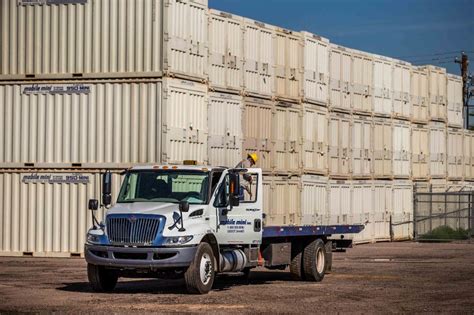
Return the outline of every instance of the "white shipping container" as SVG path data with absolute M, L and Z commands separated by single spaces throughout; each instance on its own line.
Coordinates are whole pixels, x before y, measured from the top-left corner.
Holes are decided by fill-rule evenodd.
M 411 118 L 413 122 L 423 123 L 427 123 L 429 120 L 428 106 L 429 102 L 429 96 L 428 92 L 429 86 L 428 74 L 426 70 L 420 67 L 413 66 L 411 74 L 411 95 L 412 111 Z
M 84 169 L 80 171 L 68 169 L 56 170 L 52 169 L 10 170 L 3 169 L 0 173 L 0 255 L 22 255 L 26 253 L 36 256 L 70 256 L 70 254 L 82 254 L 87 231 L 92 225 L 91 214 L 88 208 L 88 199 L 100 199 L 101 178 L 99 171 Z M 121 182 L 121 176 L 117 173 L 113 173 L 112 186 L 112 200 L 116 200 Z M 104 211 L 100 209 L 97 213 L 99 222 L 103 217 Z
M 209 84 L 211 88 L 222 90 L 228 90 L 239 91 L 243 89 L 243 37 L 244 33 L 242 31 L 244 19 L 239 16 L 211 9 L 209 17 Z
M 243 139 L 242 128 L 242 119 L 243 103 L 242 96 L 219 93 L 209 93 L 208 126 L 209 130 L 208 145 L 209 164 L 215 166 L 222 166 L 233 167 L 242 159 L 242 143 Z
M 361 51 L 351 50 L 352 55 L 351 64 L 351 72 L 352 108 L 354 112 L 366 114 L 372 114 L 373 110 L 373 86 L 374 64 L 372 55 Z
M 447 106 L 446 94 L 447 84 L 446 69 L 434 66 L 425 66 L 424 69 L 428 72 L 429 82 L 429 97 L 430 101 L 429 108 L 429 114 L 430 120 L 441 121 L 446 121 L 447 117 Z
M 329 97 L 328 91 L 329 83 L 329 40 L 325 38 L 306 32 L 301 32 L 303 43 L 303 78 L 302 97 L 305 102 L 318 104 L 319 105 L 327 106 Z
M 393 176 L 397 178 L 409 178 L 411 175 L 411 126 L 409 122 L 397 120 L 393 120 L 393 143 L 392 141 L 393 149 Z
M 413 183 L 408 180 L 394 180 L 392 187 L 392 200 L 393 204 L 391 216 L 392 228 L 392 238 L 395 240 L 402 240 L 411 239 L 413 236 Z
M 275 32 L 275 27 L 250 19 L 244 18 L 244 90 L 247 95 L 259 96 L 268 98 L 272 97 L 275 86 L 274 65 L 275 61 L 274 52 L 274 43 L 273 39 Z
M 463 88 L 462 77 L 455 75 L 451 74 L 447 74 L 447 122 L 449 126 L 462 128 L 464 124 L 463 123 Z
M 393 109 L 392 114 L 394 118 L 404 119 L 408 119 L 411 117 L 412 111 L 411 99 L 410 95 L 411 83 L 411 64 L 401 61 L 394 62 L 393 77 L 393 93 L 394 97 L 393 104 Z
M 274 146 L 272 153 L 272 170 L 279 174 L 292 173 L 298 173 L 301 168 L 301 151 L 302 113 L 300 107 L 297 105 L 290 105 L 286 103 L 287 106 L 275 106 L 275 113 L 273 117 L 274 120 L 272 126 L 273 128 L 272 139 Z
M 448 128 L 447 133 L 447 179 L 453 179 L 458 180 L 463 178 L 463 130 L 455 128 Z
M 351 197 L 353 216 L 351 223 L 354 224 L 361 224 L 365 226 L 364 230 L 353 237 L 354 242 L 358 243 L 375 242 L 374 207 L 374 192 L 373 181 L 369 180 L 367 181 L 352 181 Z
M 329 208 L 329 224 L 333 225 L 350 224 L 353 222 L 352 214 L 351 189 L 351 185 L 350 181 L 340 180 L 330 180 L 328 186 L 329 184 L 328 210 Z
M 430 178 L 445 178 L 447 170 L 446 160 L 447 156 L 446 152 L 447 132 L 445 124 L 440 122 L 430 122 L 429 125 L 430 133 L 430 137 L 429 141 L 430 145 Z
M 208 163 L 208 157 L 207 153 L 208 147 L 207 141 L 208 135 L 208 93 L 207 86 L 189 81 L 174 79 L 165 79 L 163 83 L 162 126 L 162 163 L 177 164 L 182 164 L 184 160 L 195 160 L 199 164 L 204 165 Z
M 328 178 L 314 175 L 303 175 L 301 178 L 301 225 L 329 225 L 328 196 Z
M 94 77 L 132 77 L 156 76 L 167 74 L 199 79 L 207 79 L 208 51 L 208 17 L 207 0 L 154 0 L 134 1 L 130 0 L 114 1 L 88 0 L 81 4 L 49 4 L 35 3 L 31 5 L 13 0 L 5 0 L 0 7 L 0 18 L 2 25 L 0 36 L 2 45 L 0 52 L 0 79 L 49 78 Z
M 463 159 L 464 169 L 463 171 L 464 179 L 469 180 L 470 180 L 474 179 L 474 132 L 469 130 L 464 130 L 463 137 Z
M 263 172 L 270 172 L 272 169 L 272 163 L 271 159 L 274 146 L 272 140 L 272 136 L 273 130 L 272 126 L 274 122 L 274 102 L 250 97 L 246 97 L 244 100 L 244 108 L 242 124 L 243 132 L 243 158 L 246 158 L 249 153 L 257 153 L 259 158 L 256 167 L 262 168 Z
M 34 84 L 20 83 L 8 83 L 0 84 L 0 166 L 5 167 L 23 167 L 25 163 L 33 163 L 37 167 L 42 164 L 54 165 L 62 167 L 80 166 L 85 167 L 90 164 L 106 166 L 110 164 L 157 163 L 161 159 L 161 129 L 162 81 L 108 81 L 87 81 L 39 82 Z
M 301 181 L 297 178 L 293 178 L 274 176 L 265 176 L 265 182 L 270 183 L 269 196 L 269 207 L 264 210 L 266 216 L 265 221 L 265 225 L 269 226 L 274 225 L 280 226 L 299 225 L 301 224 Z
M 429 151 L 429 129 L 424 125 L 419 125 L 413 124 L 412 127 L 411 153 L 412 153 L 411 159 L 412 171 L 412 175 L 413 179 L 429 179 L 429 160 L 430 156 Z
M 302 68 L 302 43 L 301 34 L 299 33 L 284 29 L 276 28 L 274 40 L 275 74 L 275 95 L 277 99 L 293 101 L 296 101 L 300 99 L 301 88 L 301 81 L 302 77 L 300 72 Z
M 346 178 L 350 176 L 351 168 L 350 170 L 351 158 L 350 150 L 351 142 L 351 116 L 339 113 L 331 113 L 329 119 L 329 131 L 328 135 L 329 157 L 328 156 L 329 172 L 330 176 L 339 177 L 344 177 Z
M 351 124 L 351 159 L 352 163 L 351 169 L 353 178 L 366 178 L 371 177 L 372 171 L 373 152 L 372 148 L 373 138 L 373 126 L 371 117 L 358 116 L 354 115 Z
M 302 156 L 302 165 L 305 173 L 313 173 L 326 175 L 328 171 L 328 110 L 324 107 L 307 104 L 303 104 L 303 121 L 302 126 L 303 130 L 302 135 L 303 139 Z
M 352 57 L 349 49 L 341 46 L 330 44 L 330 55 L 329 59 L 330 63 L 329 68 L 330 77 L 329 107 L 332 109 L 347 112 L 351 112 L 351 79 L 352 75 L 351 60 Z
M 393 176 L 392 169 L 392 158 L 393 154 L 392 149 L 393 149 L 392 142 L 392 122 L 390 119 L 382 118 L 374 118 L 373 145 L 373 149 L 374 159 L 373 166 L 374 170 L 373 173 L 375 178 L 389 178 Z
M 392 182 L 388 181 L 374 181 L 374 193 L 373 197 L 374 213 L 374 235 L 375 241 L 385 241 L 390 240 L 390 215 L 392 212 Z
M 376 55 L 372 55 L 374 56 L 374 75 L 373 79 L 374 93 L 374 115 L 380 116 L 391 117 L 393 110 L 393 64 L 394 60 L 390 58 Z

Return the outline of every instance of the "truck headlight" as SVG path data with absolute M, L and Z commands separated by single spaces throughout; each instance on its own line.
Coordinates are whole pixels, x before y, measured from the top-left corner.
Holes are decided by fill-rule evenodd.
M 87 242 L 93 244 L 100 244 L 102 236 L 104 236 L 104 231 L 100 229 L 92 229 L 88 231 L 87 236 Z
M 188 236 L 167 237 L 165 238 L 164 245 L 181 245 L 185 244 L 189 242 L 193 239 L 193 237 L 192 235 L 188 235 Z

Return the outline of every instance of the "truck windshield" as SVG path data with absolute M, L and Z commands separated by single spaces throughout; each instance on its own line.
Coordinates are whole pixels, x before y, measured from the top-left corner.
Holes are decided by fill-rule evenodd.
M 191 204 L 205 204 L 208 202 L 209 176 L 209 172 L 193 171 L 184 171 L 178 170 L 166 171 L 162 170 L 156 171 L 152 170 L 146 171 L 134 171 L 127 173 L 121 188 L 117 202 L 120 203 L 143 202 L 164 202 L 177 203 L 181 201 L 187 201 Z

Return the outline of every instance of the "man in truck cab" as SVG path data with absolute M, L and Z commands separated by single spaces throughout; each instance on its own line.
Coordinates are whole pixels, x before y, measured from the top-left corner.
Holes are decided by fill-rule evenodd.
M 247 174 L 243 174 L 241 182 L 240 197 L 241 200 L 252 199 L 252 192 L 251 188 L 252 182 L 253 180 L 251 175 Z M 258 160 L 258 155 L 255 153 L 252 153 L 248 154 L 247 158 L 239 162 L 235 167 L 236 168 L 246 169 L 251 168 L 255 165 Z M 251 198 L 246 198 L 246 196 L 244 196 L 244 192 L 247 192 L 250 197 Z

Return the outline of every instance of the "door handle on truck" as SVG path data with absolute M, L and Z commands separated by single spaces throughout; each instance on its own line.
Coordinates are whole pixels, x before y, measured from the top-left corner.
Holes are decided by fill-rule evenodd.
M 255 219 L 254 222 L 254 232 L 260 232 L 261 230 L 262 225 L 261 223 L 261 219 Z

